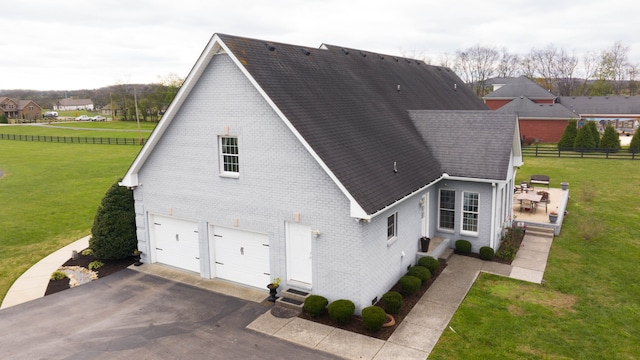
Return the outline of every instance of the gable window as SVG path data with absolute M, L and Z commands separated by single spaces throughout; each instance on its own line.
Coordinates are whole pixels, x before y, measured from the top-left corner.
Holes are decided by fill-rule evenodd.
M 226 176 L 235 177 L 239 177 L 239 154 L 238 139 L 237 137 L 221 136 L 219 139 L 220 148 L 219 151 L 220 157 L 220 161 L 221 175 Z
M 477 234 L 478 232 L 478 224 L 479 202 L 479 197 L 478 193 L 467 192 L 463 192 L 462 227 L 462 231 Z
M 396 238 L 397 234 L 397 212 L 389 216 L 387 220 L 387 237 L 388 241 L 394 240 Z
M 454 230 L 455 216 L 455 190 L 448 190 L 440 189 L 439 206 L 439 228 L 441 229 Z

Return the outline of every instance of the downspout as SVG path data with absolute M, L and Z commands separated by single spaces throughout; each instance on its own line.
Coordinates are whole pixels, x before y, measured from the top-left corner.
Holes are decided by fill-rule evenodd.
M 496 215 L 495 213 L 497 197 L 496 182 L 492 183 L 492 194 L 491 215 L 491 224 L 490 235 L 491 233 L 490 242 L 490 247 L 495 250 L 495 223 Z

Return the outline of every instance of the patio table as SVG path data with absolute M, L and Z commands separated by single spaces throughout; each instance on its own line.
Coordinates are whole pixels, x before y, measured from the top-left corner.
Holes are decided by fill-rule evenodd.
M 521 204 L 520 211 L 522 211 L 523 207 L 523 202 L 527 201 L 530 202 L 530 213 L 534 212 L 538 202 L 540 202 L 542 198 L 542 195 L 537 193 L 533 191 L 528 191 L 520 194 L 517 197 Z

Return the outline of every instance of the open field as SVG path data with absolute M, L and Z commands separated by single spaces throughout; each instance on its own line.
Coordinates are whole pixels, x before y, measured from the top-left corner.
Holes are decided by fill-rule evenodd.
M 53 251 L 90 233 L 94 215 L 105 192 L 118 178 L 122 177 L 139 150 L 140 146 L 121 146 L 24 142 L 4 140 L 0 142 L 0 168 L 4 173 L 0 183 L 0 302 L 13 282 L 28 268 Z
M 480 276 L 450 323 L 451 329 L 446 330 L 428 359 L 625 359 L 640 358 L 640 243 L 640 196 L 637 189 L 640 184 L 640 163 L 631 161 L 580 159 L 527 158 L 524 165 L 518 173 L 518 180 L 528 179 L 531 174 L 548 174 L 555 187 L 560 180 L 569 182 L 571 196 L 561 235 L 554 239 L 545 274 L 545 286 L 533 284 L 486 274 Z
M 55 123 L 51 125 L 42 124 L 34 125 L 14 125 L 0 126 L 0 134 L 11 134 L 22 135 L 45 136 L 76 137 L 92 137 L 115 138 L 138 138 L 138 132 L 136 122 L 70 122 L 68 123 Z M 141 134 L 143 138 L 148 138 L 151 132 L 157 123 L 141 123 Z

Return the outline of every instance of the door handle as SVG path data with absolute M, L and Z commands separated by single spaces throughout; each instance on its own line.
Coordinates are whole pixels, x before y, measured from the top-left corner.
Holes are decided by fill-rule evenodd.
M 244 255 L 244 247 L 241 247 L 240 250 L 241 255 Z

